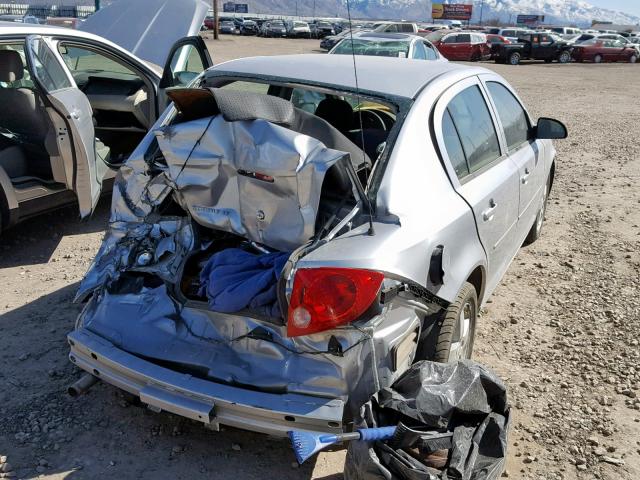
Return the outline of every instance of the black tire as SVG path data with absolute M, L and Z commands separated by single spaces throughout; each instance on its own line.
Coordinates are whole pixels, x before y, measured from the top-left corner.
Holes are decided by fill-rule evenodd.
M 513 52 L 509 55 L 508 60 L 509 64 L 514 66 L 519 64 L 520 63 L 521 55 L 519 52 Z
M 546 210 L 550 188 L 550 177 L 548 177 L 545 187 L 543 197 L 537 213 L 536 218 L 524 242 L 525 246 L 533 243 L 540 238 L 543 226 Z
M 472 284 L 465 282 L 458 294 L 454 302 L 447 308 L 438 332 L 433 360 L 437 362 L 447 362 L 465 358 L 471 358 L 473 347 L 478 312 L 479 308 L 478 303 L 477 292 Z M 464 312 L 468 312 L 469 320 L 468 329 L 465 336 L 465 340 L 461 341 L 460 334 L 461 326 L 460 328 L 461 321 L 460 317 Z M 456 357 L 452 356 L 452 350 L 456 343 L 462 343 Z
M 571 54 L 569 51 L 565 50 L 566 51 L 561 52 L 558 58 L 558 62 L 562 64 L 570 63 L 571 61 Z

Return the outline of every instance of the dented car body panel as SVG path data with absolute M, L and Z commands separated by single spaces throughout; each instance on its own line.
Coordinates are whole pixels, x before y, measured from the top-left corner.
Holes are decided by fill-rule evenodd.
M 232 61 L 209 69 L 200 80 L 201 94 L 218 111 L 194 118 L 178 97 L 122 168 L 115 182 L 109 232 L 77 295 L 88 302 L 69 338 L 71 360 L 83 369 L 138 396 L 148 405 L 185 416 L 215 427 L 222 424 L 283 436 L 294 421 L 297 429 L 335 432 L 346 428 L 360 406 L 380 389 L 388 386 L 411 366 L 426 335 L 474 272 L 479 272 L 478 299 L 483 303 L 503 272 L 493 271 L 474 212 L 441 144 L 441 125 L 431 119 L 441 97 L 466 82 L 483 92 L 482 69 L 396 59 L 358 58 L 363 80 L 361 90 L 337 67 L 346 61 L 340 57 L 298 56 Z M 231 313 L 214 311 L 190 289 L 194 271 L 218 244 L 233 238 L 247 247 L 291 252 L 277 287 L 283 318 L 267 317 L 249 309 Z M 315 333 L 292 336 L 288 328 L 297 272 L 338 268 L 381 272 L 383 279 L 374 302 L 355 321 Z M 367 155 L 347 147 L 341 132 L 286 105 L 295 100 L 292 91 L 302 87 L 337 96 L 355 94 L 387 105 L 375 115 L 394 109 L 393 121 L 371 167 Z M 250 100 L 224 107 L 224 85 L 238 80 L 269 84 L 269 95 L 244 94 Z M 499 254 L 513 258 L 534 218 L 522 215 L 523 225 Z M 553 159 L 549 141 L 539 141 L 540 165 L 548 173 Z M 197 207 L 202 202 L 205 207 L 226 208 L 225 221 Z M 324 143 L 310 135 L 318 127 L 331 130 Z M 264 189 L 238 189 L 239 182 L 265 182 Z M 373 74 L 381 69 L 394 72 L 394 83 Z M 258 215 L 264 205 L 282 203 L 286 206 Z M 328 208 L 328 222 L 320 229 L 317 222 Z M 365 190 L 357 183 L 366 174 Z M 501 126 L 492 108 L 497 132 Z M 408 74 L 422 73 L 421 81 Z M 283 179 L 283 190 L 273 189 Z

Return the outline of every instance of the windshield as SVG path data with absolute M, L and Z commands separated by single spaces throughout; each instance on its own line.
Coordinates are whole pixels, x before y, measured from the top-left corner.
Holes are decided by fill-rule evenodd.
M 308 25 L 306 23 L 302 22 L 294 22 L 294 27 L 307 27 Z
M 396 57 L 408 57 L 410 43 L 401 41 L 379 41 L 359 39 L 345 39 L 336 46 L 333 52 L 335 54 L 349 54 L 375 56 Z

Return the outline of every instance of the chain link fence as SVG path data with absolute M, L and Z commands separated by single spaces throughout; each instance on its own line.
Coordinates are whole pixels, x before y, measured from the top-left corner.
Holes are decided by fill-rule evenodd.
M 0 3 L 0 15 L 33 16 L 41 19 L 45 19 L 49 17 L 62 17 L 85 18 L 95 12 L 95 6 L 86 6 L 48 5 L 11 4 Z

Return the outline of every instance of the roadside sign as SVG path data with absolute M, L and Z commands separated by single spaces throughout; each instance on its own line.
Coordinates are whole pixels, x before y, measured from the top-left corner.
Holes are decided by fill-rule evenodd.
M 226 2 L 223 5 L 223 12 L 232 13 L 241 13 L 245 14 L 249 12 L 248 4 L 244 3 Z
M 223 12 L 231 13 L 235 12 L 235 3 L 233 2 L 225 2 L 223 5 Z
M 432 3 L 432 19 L 463 20 L 467 21 L 471 19 L 473 8 L 473 6 L 468 4 L 452 4 Z
M 235 12 L 238 13 L 249 13 L 248 10 L 248 4 L 235 4 Z
M 517 24 L 521 24 L 529 26 L 534 26 L 544 22 L 545 16 L 543 15 L 517 15 L 517 21 L 516 19 Z

